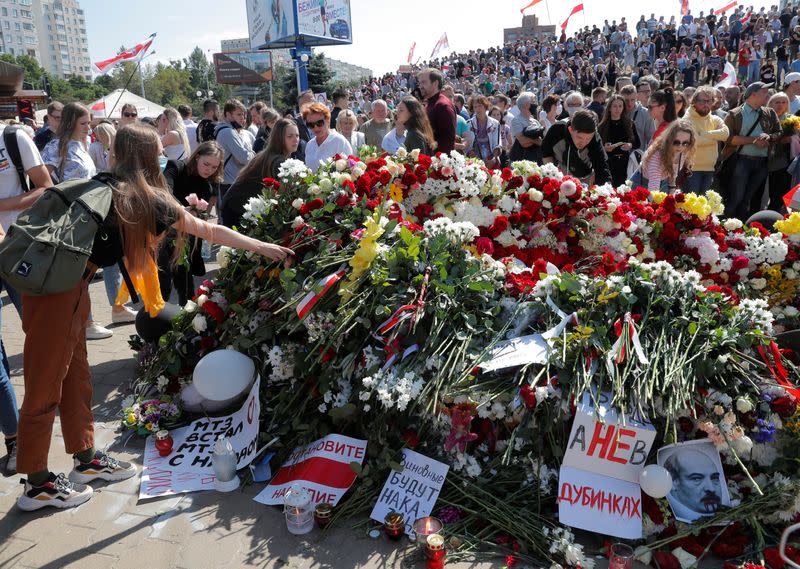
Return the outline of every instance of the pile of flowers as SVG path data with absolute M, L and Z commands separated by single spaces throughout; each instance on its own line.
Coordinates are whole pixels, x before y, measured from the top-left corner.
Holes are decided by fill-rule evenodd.
M 123 402 L 123 425 L 127 428 L 133 430 L 142 435 L 149 435 L 165 428 L 170 428 L 176 424 L 181 415 L 179 407 L 170 396 L 164 396 L 160 398 L 135 401 L 130 397 Z
M 448 529 L 468 551 L 482 546 L 509 556 L 510 564 L 527 559 L 562 566 L 590 568 L 594 560 L 556 520 L 558 474 L 578 396 L 593 389 L 611 392 L 615 408 L 648 416 L 659 431 L 655 446 L 707 437 L 719 447 L 735 507 L 692 527 L 675 521 L 664 500 L 645 500 L 645 560 L 652 550 L 663 567 L 671 555 L 683 564 L 711 550 L 720 557 L 759 560 L 776 531 L 798 516 L 800 441 L 796 359 L 774 341 L 776 333 L 797 328 L 800 310 L 800 214 L 789 215 L 774 231 L 719 218 L 723 204 L 719 194 L 652 194 L 641 188 L 586 187 L 552 166 L 521 162 L 499 172 L 455 153 L 430 157 L 414 153 L 386 156 L 337 156 L 313 174 L 299 161 L 287 160 L 275 180 L 265 179 L 263 195 L 250 199 L 239 231 L 295 249 L 297 256 L 293 267 L 275 266 L 250 253 L 221 249 L 217 279 L 204 282 L 137 379 L 139 392 L 174 397 L 190 380 L 195 363 L 210 350 L 232 348 L 252 356 L 262 376 L 263 432 L 282 441 L 278 455 L 333 431 L 368 440 L 367 456 L 357 482 L 338 509 L 343 516 L 361 514 L 370 509 L 404 446 L 452 465 L 438 503 Z M 554 329 L 546 362 L 484 373 L 497 342 Z M 719 522 L 738 521 L 721 540 Z

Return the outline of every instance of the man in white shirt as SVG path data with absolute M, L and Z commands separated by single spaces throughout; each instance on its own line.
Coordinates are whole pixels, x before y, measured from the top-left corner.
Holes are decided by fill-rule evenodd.
M 16 129 L 16 141 L 19 152 L 20 164 L 16 163 L 6 145 L 4 133 L 6 129 L 11 128 L 0 123 L 0 225 L 7 234 L 10 227 L 16 220 L 20 213 L 32 205 L 43 193 L 44 189 L 53 185 L 51 178 L 39 152 L 31 138 L 20 128 Z M 21 298 L 18 292 L 0 281 L 0 287 L 5 287 L 19 314 L 21 314 Z M 36 189 L 29 191 L 26 179 L 24 186 L 22 178 L 29 177 Z M 23 176 L 18 173 L 17 166 L 21 166 Z
M 353 153 L 352 147 L 345 137 L 330 128 L 331 114 L 329 109 L 321 103 L 316 102 L 303 106 L 301 110 L 306 126 L 313 135 L 307 144 L 305 152 L 305 164 L 313 172 L 317 171 L 321 163 L 337 154 L 347 156 Z
M 183 121 L 189 142 L 191 152 L 194 152 L 198 145 L 196 133 L 197 125 L 192 119 L 192 110 L 190 106 L 183 104 L 177 107 L 177 109 L 183 120 Z

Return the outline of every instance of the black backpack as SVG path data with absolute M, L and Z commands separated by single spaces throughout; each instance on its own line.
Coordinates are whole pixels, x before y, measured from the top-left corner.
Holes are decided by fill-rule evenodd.
M 198 143 L 216 140 L 216 131 L 218 123 L 210 119 L 202 119 L 198 124 L 196 131 L 196 139 Z
M 17 138 L 17 132 L 21 130 L 21 126 L 6 126 L 3 132 L 3 139 L 5 147 L 8 153 L 8 158 L 16 170 L 19 178 L 22 189 L 26 192 L 33 189 L 26 175 L 22 161 Z

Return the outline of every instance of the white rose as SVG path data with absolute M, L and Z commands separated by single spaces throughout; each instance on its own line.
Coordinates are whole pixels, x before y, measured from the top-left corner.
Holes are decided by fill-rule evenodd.
M 295 229 L 303 225 L 304 224 L 304 220 L 301 216 L 297 216 L 293 221 L 291 226 Z
M 532 188 L 528 190 L 528 194 L 531 200 L 532 200 L 536 202 L 541 202 L 543 199 L 543 193 L 535 188 Z
M 753 289 L 757 290 L 761 290 L 765 288 L 767 284 L 766 279 L 764 278 L 755 278 L 750 281 L 750 285 Z
M 630 255 L 634 255 L 638 254 L 638 249 L 636 245 L 634 244 L 630 244 L 627 248 L 627 253 Z
M 406 147 L 401 146 L 398 150 L 396 154 L 397 158 L 404 158 L 408 155 L 408 151 L 404 148 Z
M 688 569 L 696 563 L 697 559 L 696 557 L 680 547 L 673 550 L 672 553 L 678 560 L 682 568 L 683 569 Z
M 726 230 L 730 231 L 734 231 L 742 227 L 742 223 L 739 219 L 731 218 L 724 221 L 723 225 Z
M 410 156 L 413 160 L 417 161 L 420 153 L 420 151 L 419 149 L 415 149 L 411 151 Z
M 747 413 L 753 409 L 752 403 L 748 400 L 743 398 L 739 398 L 736 403 L 737 410 L 741 413 Z
M 207 322 L 205 317 L 201 314 L 197 314 L 192 321 L 192 326 L 196 332 L 200 333 L 207 330 Z
M 216 260 L 222 270 L 227 267 L 229 263 L 232 250 L 230 247 L 222 246 L 217 253 Z
M 292 207 L 299 210 L 303 205 L 305 201 L 301 198 L 296 198 L 296 199 L 292 201 Z
M 197 298 L 196 305 L 202 307 L 204 303 L 208 300 L 208 296 L 206 294 L 202 294 Z
M 365 171 L 362 167 L 356 167 L 352 170 L 352 174 L 354 178 L 358 178 L 363 175 Z
M 193 301 L 192 300 L 188 300 L 186 304 L 184 305 L 183 310 L 188 313 L 194 312 L 197 308 L 197 304 Z
M 342 172 L 347 169 L 347 161 L 344 159 L 340 159 L 335 162 L 335 167 L 338 172 Z
M 322 191 L 327 193 L 328 192 L 333 188 L 333 184 L 331 180 L 328 178 L 322 178 L 319 182 L 319 186 Z
M 312 184 L 308 189 L 308 193 L 312 195 L 319 195 L 321 192 L 320 186 L 316 185 L 317 184 Z

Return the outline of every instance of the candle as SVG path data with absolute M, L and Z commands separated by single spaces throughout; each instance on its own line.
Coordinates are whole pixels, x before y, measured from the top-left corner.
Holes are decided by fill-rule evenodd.
M 333 507 L 330 503 L 320 503 L 315 507 L 314 514 L 314 518 L 319 528 L 323 528 L 327 527 L 331 523 Z
M 313 529 L 314 521 L 314 514 L 311 504 L 311 499 L 307 490 L 298 484 L 293 484 L 284 496 L 285 501 L 284 508 L 287 530 L 291 533 L 297 535 L 305 534 L 309 532 Z
M 441 521 L 434 517 L 428 516 L 415 521 L 413 525 L 413 530 L 416 535 L 417 542 L 420 549 L 424 549 L 426 546 L 426 541 L 428 536 L 434 534 L 438 534 L 441 530 L 443 526 Z
M 402 514 L 395 512 L 390 512 L 385 518 L 384 531 L 389 539 L 396 541 L 402 537 L 405 527 L 405 521 Z
M 444 543 L 444 539 L 439 533 L 428 535 L 426 542 L 425 550 L 426 556 L 426 565 L 427 569 L 442 569 L 444 566 L 446 555 Z
M 159 450 L 159 455 L 163 457 L 168 456 L 172 451 L 174 442 L 173 439 L 167 430 L 161 430 L 156 433 L 155 446 Z
M 611 569 L 633 569 L 634 552 L 633 548 L 625 544 L 619 543 L 614 543 L 611 547 L 608 568 Z

